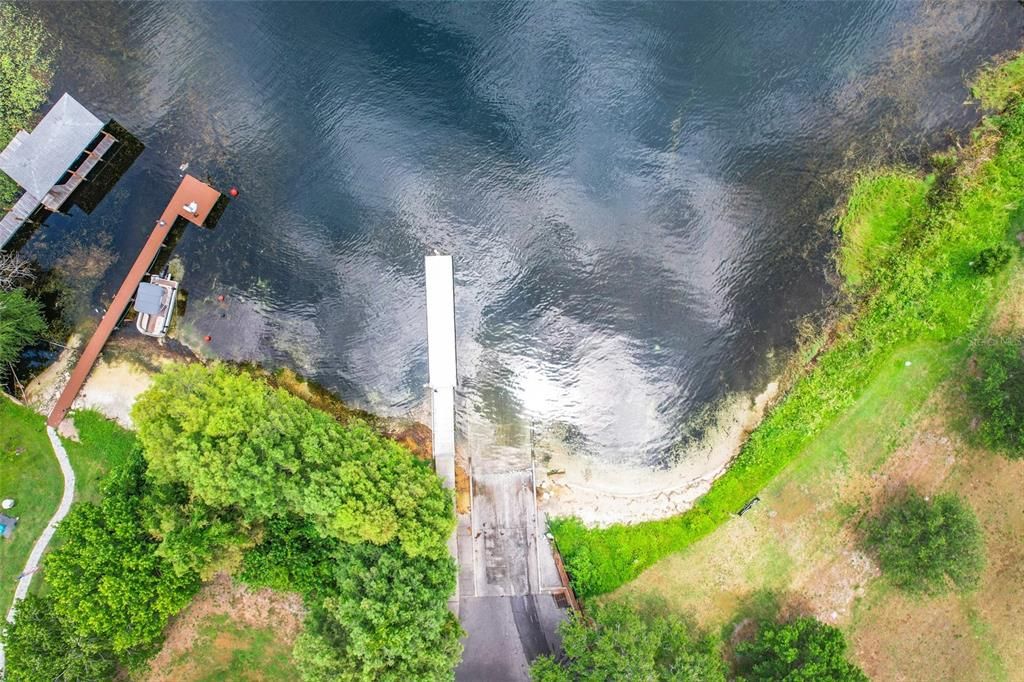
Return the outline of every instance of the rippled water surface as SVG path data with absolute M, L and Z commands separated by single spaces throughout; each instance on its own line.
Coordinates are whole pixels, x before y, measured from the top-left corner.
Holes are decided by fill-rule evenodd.
M 69 90 L 96 113 L 118 120 L 148 147 L 93 215 L 55 216 L 32 236 L 26 251 L 51 262 L 70 245 L 109 236 L 117 257 L 96 297 L 111 295 L 179 179 L 178 167 L 243 191 L 211 233 L 189 229 L 177 247 L 190 296 L 183 334 L 212 336 L 210 354 L 294 367 L 368 408 L 394 413 L 411 411 L 423 402 L 426 365 L 422 256 L 434 249 L 455 255 L 460 364 L 467 420 L 562 426 L 581 447 L 606 460 L 663 464 L 689 422 L 730 393 L 759 389 L 793 340 L 800 317 L 820 310 L 832 295 L 828 255 L 834 244 L 826 218 L 856 167 L 880 161 L 916 160 L 976 120 L 962 79 L 989 57 L 1018 44 L 1023 11 L 1014 3 L 821 3 L 621 4 L 544 2 L 455 4 L 44 4 L 35 7 L 64 42 L 54 92 Z

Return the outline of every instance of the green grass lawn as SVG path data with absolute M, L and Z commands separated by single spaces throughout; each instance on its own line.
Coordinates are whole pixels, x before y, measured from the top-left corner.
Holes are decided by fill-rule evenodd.
M 123 428 L 115 422 L 94 411 L 89 410 L 73 412 L 75 426 L 79 433 L 80 443 L 63 439 L 64 444 L 76 476 L 76 488 L 75 501 L 99 502 L 101 498 L 99 487 L 103 479 L 112 467 L 126 460 L 128 456 L 138 444 L 134 433 Z
M 33 545 L 58 506 L 63 488 L 63 481 L 59 467 L 46 434 L 44 417 L 5 398 L 0 398 L 0 498 L 14 498 L 18 504 L 8 514 L 20 518 L 13 537 L 0 543 L 0 608 L 5 615 L 13 596 L 15 580 L 22 570 Z M 73 416 L 81 438 L 81 443 L 63 439 L 76 476 L 75 501 L 99 501 L 99 483 L 113 465 L 124 460 L 136 444 L 135 435 L 95 412 L 79 411 Z M 33 581 L 32 590 L 38 592 L 45 591 L 45 583 L 38 579 Z M 58 546 L 62 540 L 59 529 L 48 549 Z
M 224 615 L 209 616 L 200 626 L 198 637 L 189 649 L 178 654 L 167 670 L 160 671 L 160 679 L 171 679 L 181 682 L 235 682 L 240 680 L 285 682 L 301 679 L 291 659 L 291 645 L 281 640 L 280 636 L 271 628 L 257 628 L 240 625 Z
M 58 506 L 63 487 L 63 479 L 45 431 L 45 418 L 30 409 L 16 404 L 5 397 L 0 397 L 0 498 L 15 498 L 16 506 L 6 514 L 20 518 L 12 538 L 0 541 L 0 609 L 4 616 L 10 606 L 15 587 L 15 580 L 22 570 L 33 545 Z

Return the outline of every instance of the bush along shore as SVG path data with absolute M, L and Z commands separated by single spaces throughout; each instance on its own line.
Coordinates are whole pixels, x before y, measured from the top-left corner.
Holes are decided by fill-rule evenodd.
M 671 518 L 633 525 L 587 528 L 576 518 L 555 518 L 550 525 L 577 591 L 585 598 L 607 593 L 631 580 L 659 559 L 693 544 L 734 515 L 829 425 L 845 413 L 877 373 L 899 359 L 899 350 L 912 343 L 945 355 L 948 374 L 966 354 L 1007 280 L 1004 264 L 1017 256 L 1013 237 L 1021 227 L 1021 200 L 1024 188 L 1024 55 L 985 70 L 974 82 L 973 93 L 990 113 L 974 130 L 969 146 L 934 158 L 935 173 L 922 179 L 904 169 L 866 175 L 855 184 L 846 213 L 838 225 L 844 243 L 837 258 L 856 311 L 838 322 L 834 342 L 814 359 L 804 374 L 751 435 L 729 469 L 689 511 Z

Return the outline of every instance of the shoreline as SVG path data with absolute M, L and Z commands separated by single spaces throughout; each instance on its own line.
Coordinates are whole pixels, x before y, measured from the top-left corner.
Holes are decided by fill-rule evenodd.
M 762 421 L 767 411 L 783 394 L 781 378 L 775 378 L 758 394 L 747 393 L 733 396 L 715 413 L 713 432 L 680 456 L 680 462 L 665 470 L 609 464 L 571 454 L 557 443 L 545 441 L 544 471 L 538 468 L 538 501 L 545 513 L 555 517 L 574 516 L 590 527 L 604 527 L 614 524 L 659 520 L 687 511 L 728 469 L 740 452 L 748 436 Z
M 715 412 L 712 432 L 681 455 L 679 463 L 665 470 L 611 464 L 571 453 L 564 443 L 553 437 L 542 437 L 537 447 L 543 454 L 536 464 L 538 505 L 548 517 L 574 516 L 593 528 L 668 518 L 688 510 L 729 469 L 750 433 L 760 424 L 769 408 L 782 396 L 801 354 L 797 347 L 789 364 L 758 393 L 749 392 L 732 396 Z M 229 362 L 200 354 L 185 344 L 173 349 L 163 345 L 153 345 L 131 335 L 112 338 L 73 404 L 73 410 L 94 410 L 131 431 L 131 408 L 138 396 L 151 386 L 153 375 L 166 365 L 178 362 Z M 255 363 L 233 363 L 340 420 L 362 418 L 383 434 L 407 447 L 417 458 L 432 459 L 429 418 L 424 422 L 422 407 L 392 418 L 352 407 L 336 394 L 288 368 L 271 369 Z M 23 402 L 36 412 L 48 413 L 72 369 L 82 337 L 74 333 L 56 359 L 25 386 Z M 61 424 L 60 435 L 72 438 L 77 437 L 72 420 Z M 459 495 L 461 510 L 468 508 L 467 495 Z M 455 492 L 467 493 L 468 481 Z M 465 456 L 460 447 L 460 464 Z

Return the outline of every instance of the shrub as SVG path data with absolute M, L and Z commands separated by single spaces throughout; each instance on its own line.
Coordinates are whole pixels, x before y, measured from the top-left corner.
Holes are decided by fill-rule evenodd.
M 334 569 L 337 562 L 335 556 L 342 548 L 340 541 L 320 536 L 311 522 L 301 517 L 289 516 L 269 520 L 264 527 L 265 535 L 259 544 L 244 555 L 239 579 L 251 585 L 279 590 L 300 591 L 309 601 L 314 602 L 335 588 Z
M 884 575 L 897 587 L 912 593 L 937 594 L 948 591 L 950 583 L 961 589 L 971 588 L 977 584 L 984 563 L 980 529 L 972 511 L 954 494 L 940 494 L 928 501 L 914 491 L 910 491 L 901 499 L 892 503 L 876 518 L 869 521 L 865 538 L 867 547 L 876 553 Z
M 39 303 L 25 294 L 20 288 L 9 292 L 0 291 L 0 378 L 5 376 L 10 364 L 14 362 L 24 347 L 36 342 L 46 327 Z
M 967 379 L 967 394 L 969 403 L 980 419 L 976 433 L 977 437 L 985 446 L 1002 452 L 1013 458 L 1024 457 L 1024 354 L 1024 339 L 1014 336 L 986 340 L 978 346 L 974 355 L 977 363 L 976 372 Z
M 393 681 L 450 679 L 463 650 L 459 640 L 463 630 L 447 607 L 447 600 L 455 586 L 455 565 L 449 558 L 408 557 L 396 544 L 380 547 L 365 543 L 351 548 L 338 558 L 337 591 L 311 612 L 305 631 L 297 641 L 292 654 L 306 681 L 351 680 Z
M 561 626 L 565 656 L 561 663 L 549 656 L 539 657 L 531 667 L 531 678 L 536 682 L 568 682 L 578 680 L 665 680 L 710 682 L 726 680 L 726 670 L 717 643 L 709 637 L 696 635 L 684 622 L 674 617 L 657 617 L 646 619 L 631 607 L 617 602 L 595 607 L 592 612 L 593 625 L 575 614 Z
M 185 483 L 194 499 L 213 509 L 238 508 L 246 521 L 263 521 L 293 513 L 309 518 L 320 534 L 349 543 L 370 542 L 381 546 L 396 539 L 409 556 L 447 556 L 447 540 L 454 527 L 453 498 L 427 463 L 417 460 L 400 445 L 375 433 L 367 424 L 355 419 L 344 425 L 285 391 L 221 364 L 210 367 L 196 364 L 171 367 L 156 377 L 151 388 L 140 396 L 132 411 L 149 466 L 149 474 L 159 485 Z
M 754 639 L 737 646 L 739 680 L 777 682 L 867 682 L 868 678 L 860 669 L 846 659 L 847 644 L 842 632 L 836 628 L 820 622 L 813 618 L 803 617 L 788 623 L 762 622 Z
M 1000 243 L 984 249 L 980 251 L 972 263 L 972 266 L 977 273 L 984 275 L 991 275 L 1001 270 L 1011 260 L 1013 253 L 1012 249 L 1006 244 Z

